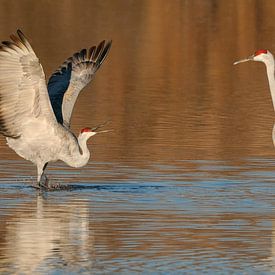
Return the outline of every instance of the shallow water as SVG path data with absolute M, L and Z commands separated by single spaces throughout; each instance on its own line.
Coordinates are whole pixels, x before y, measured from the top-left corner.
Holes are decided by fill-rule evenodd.
M 0 39 L 6 40 L 19 26 L 29 38 L 48 76 L 69 56 L 77 50 L 97 43 L 103 39 L 113 39 L 113 45 L 110 53 L 93 82 L 79 98 L 73 116 L 73 130 L 77 133 L 81 128 L 96 125 L 110 119 L 112 132 L 96 136 L 90 142 L 92 158 L 88 165 L 81 169 L 73 169 L 60 162 L 49 165 L 47 172 L 52 182 L 69 186 L 69 191 L 40 192 L 30 187 L 35 181 L 35 167 L 19 157 L 6 146 L 4 138 L 0 139 L 0 274 L 7 274 L 178 274 L 275 274 L 275 184 L 275 151 L 271 137 L 274 120 L 274 114 L 263 64 L 251 62 L 233 66 L 234 61 L 252 54 L 256 49 L 265 48 L 275 51 L 274 21 L 275 7 L 273 1 L 234 1 L 168 1 L 161 0 L 119 1 L 9 1 L 1 0 L 0 5 Z
M 1 272 L 26 274 L 43 273 L 51 274 L 66 273 L 75 274 L 108 273 L 161 273 L 187 271 L 191 273 L 204 272 L 208 273 L 219 272 L 226 274 L 238 273 L 251 274 L 267 273 L 275 271 L 274 224 L 274 160 L 268 159 L 245 159 L 238 165 L 229 161 L 178 161 L 170 165 L 160 164 L 138 169 L 130 165 L 126 167 L 118 163 L 93 163 L 76 175 L 60 166 L 53 176 L 60 181 L 69 182 L 72 191 L 37 192 L 22 180 L 11 180 L 11 175 L 1 178 L 0 188 L 1 194 L 0 211 L 1 225 L 1 246 L 0 250 Z M 20 166 L 24 170 L 30 168 L 22 162 L 7 165 L 1 164 L 2 171 L 14 166 Z

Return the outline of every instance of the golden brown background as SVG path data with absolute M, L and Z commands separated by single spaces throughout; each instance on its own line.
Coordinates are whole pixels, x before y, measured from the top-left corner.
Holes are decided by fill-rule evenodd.
M 231 64 L 237 59 L 249 55 L 260 48 L 274 49 L 274 19 L 275 7 L 272 1 L 231 0 L 207 1 L 202 0 L 186 1 L 143 0 L 139 1 L 128 0 L 78 1 L 65 0 L 61 1 L 6 1 L 0 0 L 0 39 L 5 40 L 20 27 L 29 39 L 42 63 L 48 77 L 64 60 L 76 51 L 97 43 L 103 39 L 113 39 L 113 45 L 110 54 L 93 82 L 80 97 L 73 116 L 73 128 L 77 134 L 81 127 L 93 125 L 111 118 L 114 132 L 96 137 L 94 141 L 94 158 L 98 161 L 161 161 L 168 162 L 175 159 L 190 159 L 206 158 L 225 159 L 251 155 L 274 155 L 270 138 L 273 121 L 273 111 L 264 68 L 261 64 L 243 64 L 235 67 Z M 12 152 L 1 145 L 1 151 L 9 158 L 17 158 Z

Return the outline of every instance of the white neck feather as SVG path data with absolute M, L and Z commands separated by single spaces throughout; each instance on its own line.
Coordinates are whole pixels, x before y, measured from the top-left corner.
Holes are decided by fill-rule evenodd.
M 266 67 L 267 71 L 267 73 L 269 85 L 270 90 L 273 104 L 274 112 L 275 110 L 275 87 L 274 64 L 274 59 L 270 60 L 267 61 L 269 62 L 265 62 Z
M 87 134 L 89 133 L 82 135 L 81 133 L 78 138 L 78 142 L 74 141 L 74 142 L 75 143 L 70 146 L 70 154 L 65 153 L 62 158 L 59 158 L 62 160 L 70 166 L 76 168 L 84 166 L 87 164 L 90 158 L 90 152 L 87 146 L 87 142 L 90 137 L 96 133 Z
M 87 142 L 89 138 L 89 136 L 79 136 L 78 138 L 78 142 L 79 146 L 81 149 L 82 153 L 79 152 L 79 155 L 78 160 L 75 167 L 80 167 L 85 166 L 88 162 L 90 158 L 90 152 L 87 146 Z

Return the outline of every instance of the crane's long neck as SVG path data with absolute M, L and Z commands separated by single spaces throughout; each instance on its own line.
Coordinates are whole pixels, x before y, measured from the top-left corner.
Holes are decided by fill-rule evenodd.
M 87 146 L 87 144 L 88 138 L 80 137 L 78 139 L 79 146 L 82 152 L 80 152 L 80 156 L 78 166 L 76 167 L 81 167 L 87 164 L 90 158 L 90 152 Z
M 264 65 L 266 65 L 268 79 L 269 85 L 270 90 L 273 104 L 274 112 L 275 110 L 275 81 L 274 70 L 275 72 L 274 63 L 274 58 Z
M 89 137 L 87 136 L 82 136 L 80 135 L 77 140 L 78 142 L 78 144 L 75 140 L 74 144 L 72 144 L 69 150 L 70 150 L 70 153 L 68 154 L 63 155 L 63 158 L 60 158 L 65 162 L 69 165 L 69 166 L 77 168 L 80 167 L 85 166 L 88 162 L 90 158 L 90 152 L 87 146 L 87 141 Z

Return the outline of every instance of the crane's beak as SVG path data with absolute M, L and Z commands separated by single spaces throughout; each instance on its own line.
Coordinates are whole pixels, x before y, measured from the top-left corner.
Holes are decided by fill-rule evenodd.
M 242 59 L 233 63 L 233 65 L 237 65 L 237 64 L 249 61 L 253 61 L 254 57 L 254 55 L 252 55 L 244 59 Z
M 109 132 L 112 131 L 111 129 L 109 130 L 95 131 L 91 131 L 96 134 Z
M 99 131 L 97 130 L 103 127 L 111 121 L 105 121 L 105 122 L 97 126 L 96 126 L 90 130 L 96 134 L 100 133 L 104 133 L 112 131 L 113 130 L 101 130 Z

